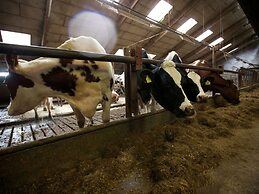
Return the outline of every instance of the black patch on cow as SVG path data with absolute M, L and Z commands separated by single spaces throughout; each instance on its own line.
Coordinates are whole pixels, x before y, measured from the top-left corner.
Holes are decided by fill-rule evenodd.
M 63 93 L 67 93 L 71 96 L 75 96 L 76 83 L 77 77 L 74 75 L 68 72 L 60 67 L 54 67 L 51 71 L 45 74 L 41 73 L 42 78 L 45 83 L 45 85 L 49 87 L 54 90 L 59 91 Z
M 178 55 L 177 54 L 175 55 L 174 56 L 172 60 L 173 62 L 178 63 L 180 63 L 178 64 L 182 63 L 182 61 Z
M 9 74 L 6 78 L 6 83 L 11 95 L 11 98 L 14 99 L 16 95 L 18 87 L 20 86 L 28 88 L 30 88 L 34 86 L 34 82 L 31 80 L 19 74 L 17 74 L 13 72 L 9 72 Z
M 63 67 L 65 67 L 69 64 L 72 64 L 73 59 L 70 59 L 62 58 L 61 57 L 60 62 Z
M 108 101 L 109 100 L 107 96 L 105 95 L 103 95 L 103 99 L 104 101 Z
M 70 67 L 69 72 L 73 72 L 73 70 L 75 69 L 71 68 Z
M 95 70 L 97 70 L 99 68 L 98 65 L 95 64 L 90 66 Z
M 18 59 L 17 55 L 6 55 L 6 60 L 10 68 L 10 69 L 14 69 L 14 66 L 15 68 L 18 64 Z
M 112 90 L 114 82 L 113 78 L 111 78 L 110 81 L 110 90 Z
M 88 82 L 99 82 L 100 80 L 100 78 L 99 77 L 95 77 L 92 73 L 90 68 L 87 66 L 78 66 L 77 65 L 76 70 L 82 71 L 81 74 L 81 76 L 85 77 L 85 81 Z

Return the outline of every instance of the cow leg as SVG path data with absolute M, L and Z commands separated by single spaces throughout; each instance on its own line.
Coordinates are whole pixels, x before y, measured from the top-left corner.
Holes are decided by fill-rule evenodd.
M 71 105 L 70 105 L 73 110 L 74 113 L 77 119 L 78 126 L 81 128 L 83 128 L 85 124 L 85 117 L 84 116 L 79 109 Z
M 39 119 L 38 113 L 37 112 L 37 108 L 32 109 L 34 110 L 35 114 L 35 120 L 38 121 Z
M 49 99 L 47 98 L 45 102 L 45 106 L 47 107 L 48 113 L 48 117 L 53 120 L 51 113 L 51 105 Z
M 102 119 L 104 123 L 109 122 L 110 120 L 110 113 L 111 97 L 111 92 L 105 92 L 107 93 L 103 95 L 103 99 L 101 104 L 102 104 L 103 111 L 102 115 Z

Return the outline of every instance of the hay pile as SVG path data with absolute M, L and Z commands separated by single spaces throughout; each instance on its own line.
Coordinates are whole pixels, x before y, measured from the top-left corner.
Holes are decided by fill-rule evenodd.
M 167 125 L 156 128 L 148 132 L 134 134 L 109 147 L 102 153 L 102 157 L 97 159 L 80 162 L 77 167 L 65 172 L 52 172 L 33 184 L 18 189 L 19 192 L 33 193 L 37 192 L 52 193 L 196 193 L 197 189 L 207 184 L 209 179 L 205 172 L 218 166 L 221 161 L 233 157 L 237 154 L 234 148 L 225 148 L 220 142 L 227 141 L 231 141 L 238 131 L 251 128 L 254 122 L 259 116 L 259 89 L 241 93 L 241 103 L 236 106 L 230 105 L 223 107 L 216 107 L 212 101 L 205 104 L 196 104 L 197 116 L 194 120 L 182 120 L 178 119 Z M 238 145 L 238 142 L 233 144 Z

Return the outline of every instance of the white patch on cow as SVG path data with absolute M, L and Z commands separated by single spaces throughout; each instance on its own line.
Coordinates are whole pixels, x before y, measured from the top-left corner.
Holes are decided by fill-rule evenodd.
M 181 75 L 177 70 L 175 67 L 175 63 L 171 61 L 165 61 L 161 64 L 161 68 L 163 68 L 173 79 L 175 83 L 181 90 L 184 96 L 184 100 L 181 104 L 179 108 L 183 111 L 185 111 L 185 108 L 188 107 L 192 107 L 192 105 L 190 101 L 188 99 L 182 88 L 181 83 Z
M 89 82 L 85 81 L 85 77 L 82 76 L 80 71 L 76 70 L 69 72 L 77 77 L 76 83 L 75 96 L 70 96 L 69 94 L 61 92 L 62 91 L 53 90 L 49 87 L 45 86 L 41 74 L 46 74 L 54 68 L 57 67 L 61 67 L 60 59 L 54 58 L 46 58 L 42 57 L 28 62 L 20 61 L 18 65 L 14 70 L 16 73 L 20 74 L 34 82 L 34 87 L 27 88 L 19 86 L 15 98 L 11 102 L 8 110 L 10 115 L 18 115 L 32 109 L 40 103 L 45 98 L 49 96 L 55 97 L 59 97 L 66 100 L 70 104 L 79 110 L 85 116 L 91 119 L 95 112 L 98 104 L 101 103 L 103 107 L 103 113 L 102 117 L 104 122 L 109 121 L 110 115 L 111 92 L 110 83 L 111 79 L 113 79 L 114 71 L 111 62 L 100 62 L 96 61 L 95 64 L 99 67 L 95 69 L 91 67 L 91 63 L 87 63 L 83 60 L 74 60 L 71 62 L 73 63 L 61 68 L 68 71 L 69 67 L 78 66 L 88 66 L 91 70 L 91 74 L 100 78 L 100 82 Z M 83 36 L 76 38 L 72 38 L 57 48 L 64 49 L 91 52 L 104 54 L 106 53 L 103 47 L 94 39 L 90 37 L 84 37 Z M 103 96 L 107 96 L 108 101 L 103 101 Z
M 197 85 L 199 90 L 199 94 L 196 96 L 201 96 L 205 97 L 206 95 L 202 88 L 200 80 L 201 79 L 199 75 L 195 72 L 191 72 L 193 71 L 190 72 L 186 75 Z
M 170 52 L 169 52 L 166 58 L 165 59 L 165 60 L 172 61 L 175 55 L 177 55 L 181 62 L 182 64 L 182 61 L 178 54 L 179 53 L 174 52 L 176 51 L 172 51 Z

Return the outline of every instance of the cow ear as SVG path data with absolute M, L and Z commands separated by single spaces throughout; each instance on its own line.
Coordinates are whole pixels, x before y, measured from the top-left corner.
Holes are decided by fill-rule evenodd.
M 140 76 L 142 80 L 144 83 L 148 83 L 148 84 L 152 82 L 154 77 L 153 72 L 149 70 L 144 70 L 140 72 Z

